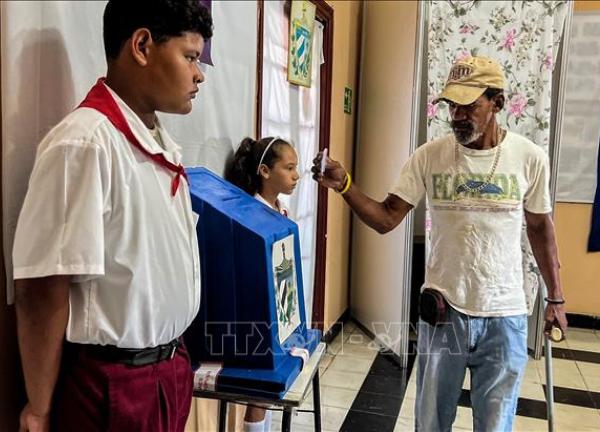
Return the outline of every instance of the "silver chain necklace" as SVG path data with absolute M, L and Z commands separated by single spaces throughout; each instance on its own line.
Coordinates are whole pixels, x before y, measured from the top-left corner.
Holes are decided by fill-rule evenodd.
M 459 144 L 455 139 L 455 147 L 454 158 L 455 168 L 458 179 L 458 184 L 454 192 L 455 192 L 462 187 L 469 193 L 475 193 L 481 191 L 490 184 L 496 170 L 499 160 L 501 152 L 501 134 L 503 139 L 505 135 L 503 130 L 499 127 L 497 129 L 497 141 L 495 155 L 490 171 L 486 177 L 484 182 L 474 188 L 467 185 L 463 176 L 458 167 L 459 149 Z

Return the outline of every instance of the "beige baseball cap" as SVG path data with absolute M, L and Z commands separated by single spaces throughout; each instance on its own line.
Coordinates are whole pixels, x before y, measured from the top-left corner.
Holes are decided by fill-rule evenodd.
M 493 59 L 483 56 L 472 56 L 455 62 L 451 68 L 449 75 L 442 93 L 432 103 L 436 103 L 441 100 L 445 100 L 453 102 L 458 105 L 469 105 L 479 98 L 488 88 L 504 89 L 505 78 L 501 66 Z

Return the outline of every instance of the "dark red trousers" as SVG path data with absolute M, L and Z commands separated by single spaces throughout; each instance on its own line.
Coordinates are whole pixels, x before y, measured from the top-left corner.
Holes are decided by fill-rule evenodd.
M 67 345 L 65 352 L 61 373 L 57 384 L 53 408 L 53 432 L 92 432 L 99 431 L 122 432 L 183 432 L 190 411 L 193 386 L 193 375 L 188 354 L 183 346 L 179 347 L 173 359 L 146 366 L 137 367 L 105 362 L 91 358 L 82 351 Z

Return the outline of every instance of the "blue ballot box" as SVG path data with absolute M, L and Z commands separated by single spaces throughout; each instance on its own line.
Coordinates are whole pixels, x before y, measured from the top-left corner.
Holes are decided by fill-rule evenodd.
M 283 393 L 300 371 L 303 361 L 299 354 L 313 353 L 320 339 L 320 332 L 307 329 L 304 302 L 298 228 L 294 222 L 284 217 L 233 185 L 204 168 L 195 168 L 187 170 L 193 211 L 199 215 L 197 230 L 200 253 L 201 281 L 202 285 L 200 311 L 184 337 L 194 366 L 208 362 L 222 363 L 217 382 L 220 391 L 247 389 L 247 393 Z

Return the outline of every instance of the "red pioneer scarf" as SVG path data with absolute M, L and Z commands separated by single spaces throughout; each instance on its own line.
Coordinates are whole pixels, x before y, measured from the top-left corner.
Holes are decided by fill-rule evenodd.
M 133 133 L 129 125 L 117 103 L 108 90 L 104 83 L 105 78 L 100 78 L 97 82 L 91 89 L 79 107 L 86 107 L 95 109 L 106 116 L 109 120 L 128 140 L 132 145 L 159 165 L 175 173 L 174 177 L 171 184 L 171 192 L 174 197 L 176 193 L 182 177 L 188 180 L 184 167 L 180 164 L 176 165 L 166 159 L 162 153 L 154 154 L 151 153 L 143 147 Z

